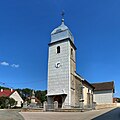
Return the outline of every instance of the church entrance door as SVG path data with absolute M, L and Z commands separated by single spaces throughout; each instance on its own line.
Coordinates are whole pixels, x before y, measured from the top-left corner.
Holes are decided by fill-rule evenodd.
M 62 96 L 55 96 L 54 98 L 55 99 L 53 100 L 58 102 L 58 108 L 62 108 Z

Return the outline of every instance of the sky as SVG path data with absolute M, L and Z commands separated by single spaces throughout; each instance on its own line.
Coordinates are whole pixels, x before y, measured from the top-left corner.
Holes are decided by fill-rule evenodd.
M 50 34 L 54 28 L 58 27 L 61 23 L 61 11 L 64 10 L 65 12 L 65 23 L 71 31 L 75 39 L 75 44 L 77 48 L 76 56 L 77 66 L 77 73 L 78 73 L 91 83 L 96 82 L 100 82 L 113 81 L 114 79 L 115 85 L 115 96 L 120 98 L 120 6 L 120 0 L 58 0 L 0 0 L 0 86 L 10 87 L 15 88 L 29 88 L 37 90 L 43 90 L 47 89 L 47 79 L 48 57 L 48 43 L 50 43 Z

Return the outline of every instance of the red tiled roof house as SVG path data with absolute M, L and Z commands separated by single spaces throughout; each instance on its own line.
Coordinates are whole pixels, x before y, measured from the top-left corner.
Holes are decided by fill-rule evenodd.
M 10 89 L 12 90 L 5 90 L 1 89 L 0 92 L 0 97 L 5 96 L 11 98 L 12 98 L 17 102 L 16 107 L 21 107 L 22 102 L 23 104 L 23 99 L 21 97 L 18 93 L 17 91 Z

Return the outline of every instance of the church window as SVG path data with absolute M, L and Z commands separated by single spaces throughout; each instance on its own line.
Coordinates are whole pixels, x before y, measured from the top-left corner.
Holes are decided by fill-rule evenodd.
M 88 94 L 90 92 L 89 88 L 88 90 Z
M 57 49 L 57 53 L 60 53 L 60 46 L 58 46 Z
M 73 49 L 71 47 L 71 56 L 73 56 Z

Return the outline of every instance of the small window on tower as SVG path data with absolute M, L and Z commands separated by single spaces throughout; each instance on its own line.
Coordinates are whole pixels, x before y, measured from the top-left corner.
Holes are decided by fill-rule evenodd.
M 73 56 L 73 49 L 71 47 L 71 56 Z
M 57 49 L 57 53 L 60 53 L 60 46 L 58 46 Z

